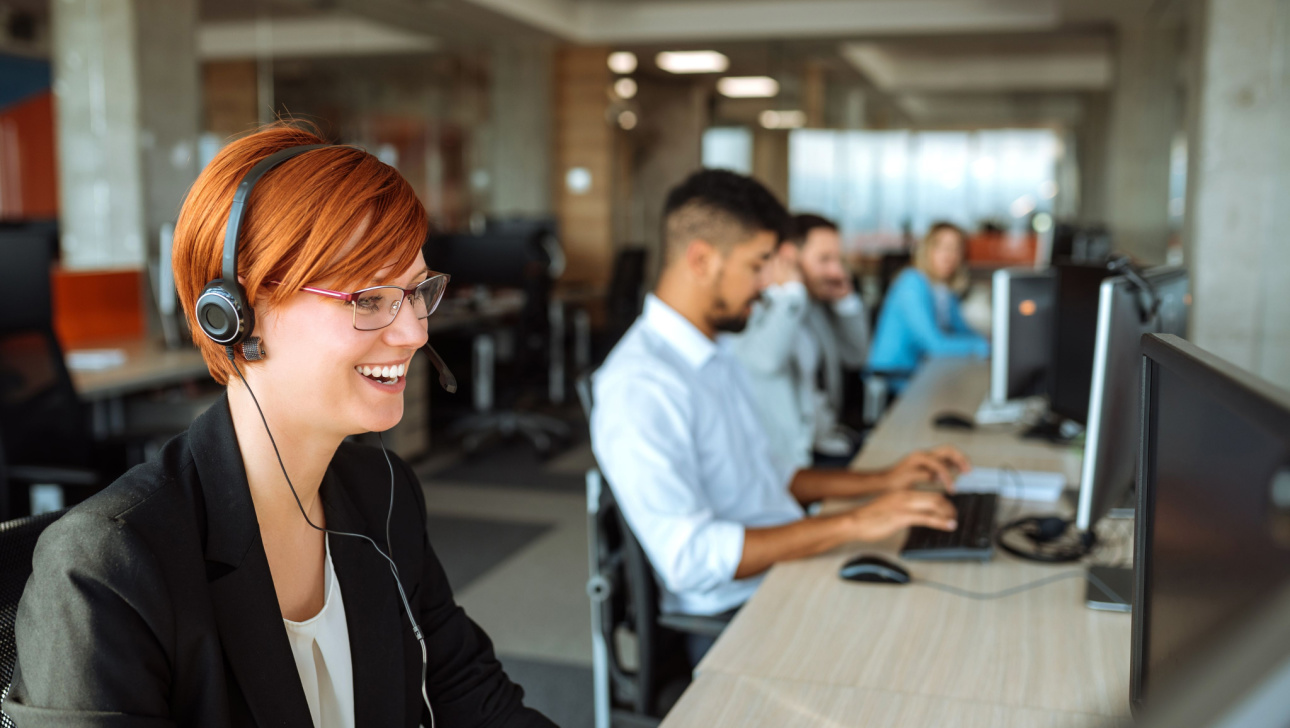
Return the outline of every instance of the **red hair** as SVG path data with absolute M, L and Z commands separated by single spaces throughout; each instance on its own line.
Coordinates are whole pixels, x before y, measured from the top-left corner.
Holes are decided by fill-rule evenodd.
M 326 281 L 336 288 L 350 290 L 364 286 L 382 269 L 391 268 L 396 276 L 412 264 L 426 239 L 428 227 L 427 213 L 408 182 L 393 168 L 359 148 L 334 146 L 304 153 L 269 171 L 256 185 L 248 201 L 238 242 L 238 274 L 253 305 L 278 305 L 309 284 Z M 223 385 L 234 372 L 223 347 L 207 338 L 198 327 L 194 308 L 196 300 L 209 281 L 221 277 L 223 241 L 235 190 L 246 173 L 258 162 L 276 152 L 294 146 L 327 143 L 306 129 L 280 122 L 227 145 L 202 172 L 185 198 L 174 233 L 173 268 L 177 290 L 193 336 L 214 378 Z M 359 242 L 348 250 L 343 247 L 366 221 L 367 226 Z

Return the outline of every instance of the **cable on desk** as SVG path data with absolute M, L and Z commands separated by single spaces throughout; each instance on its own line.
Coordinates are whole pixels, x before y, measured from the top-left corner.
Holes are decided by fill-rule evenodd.
M 1126 603 L 1118 594 L 1095 575 L 1082 569 L 1072 569 L 1027 583 L 994 592 L 977 592 L 938 582 L 924 579 L 912 579 L 910 583 L 936 589 L 960 597 L 981 601 L 990 601 L 1006 598 L 1044 586 L 1076 577 L 1084 577 L 1095 586 L 1103 590 L 1107 595 Z

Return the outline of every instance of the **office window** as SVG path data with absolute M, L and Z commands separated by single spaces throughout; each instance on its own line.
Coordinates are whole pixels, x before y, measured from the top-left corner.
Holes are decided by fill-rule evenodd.
M 1024 230 L 1034 212 L 1050 212 L 1057 193 L 1056 162 L 1063 150 L 1054 132 L 1047 130 L 986 130 L 970 132 L 948 132 L 795 130 L 789 140 L 789 203 L 794 212 L 816 212 L 837 220 L 848 243 L 857 248 L 877 250 L 899 246 L 904 234 L 920 235 L 936 220 L 950 220 L 972 231 L 989 222 L 1010 230 Z
M 702 139 L 702 163 L 704 167 L 730 170 L 745 174 L 752 174 L 752 131 L 745 127 L 712 127 L 705 130 Z

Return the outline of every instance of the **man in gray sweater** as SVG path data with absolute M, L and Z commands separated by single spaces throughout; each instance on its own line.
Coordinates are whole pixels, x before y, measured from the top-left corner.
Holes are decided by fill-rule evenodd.
M 770 280 L 743 333 L 731 335 L 734 353 L 750 373 L 757 410 L 770 437 L 776 460 L 786 467 L 809 467 L 813 464 L 842 466 L 854 453 L 858 442 L 837 422 L 843 399 L 843 369 L 861 367 L 866 359 L 869 335 L 866 312 L 842 260 L 841 242 L 837 226 L 821 216 L 806 214 L 794 216 L 792 229 L 771 259 L 768 275 Z

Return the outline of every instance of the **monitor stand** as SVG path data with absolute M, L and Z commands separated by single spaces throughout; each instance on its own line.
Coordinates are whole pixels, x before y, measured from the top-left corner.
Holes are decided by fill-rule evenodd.
M 1087 569 L 1089 577 L 1086 583 L 1086 604 L 1089 608 L 1102 611 L 1131 612 L 1135 586 L 1135 577 L 1133 568 L 1123 567 L 1091 566 Z

